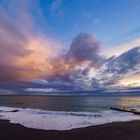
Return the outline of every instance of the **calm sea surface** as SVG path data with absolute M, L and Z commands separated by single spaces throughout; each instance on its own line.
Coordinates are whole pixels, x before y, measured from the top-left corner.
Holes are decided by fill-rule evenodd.
M 106 110 L 113 106 L 114 107 L 140 107 L 140 96 L 136 95 L 134 96 L 130 95 L 128 96 L 120 95 L 122 96 L 116 95 L 96 95 L 90 96 L 92 95 L 88 96 L 0 96 L 0 106 L 21 107 L 19 108 L 32 108 L 48 110 L 59 111 L 71 111 L 94 112 L 99 111 Z

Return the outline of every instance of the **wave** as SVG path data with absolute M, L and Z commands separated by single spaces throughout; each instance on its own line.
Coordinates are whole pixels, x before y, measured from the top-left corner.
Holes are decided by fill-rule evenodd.
M 139 120 L 140 118 L 140 116 L 139 115 L 135 115 L 131 113 L 127 113 L 110 110 L 106 110 L 97 112 L 77 112 L 57 111 L 49 111 L 37 109 L 32 109 L 28 108 L 24 109 L 23 108 L 7 107 L 0 107 L 0 119 L 5 119 L 10 120 L 11 123 L 18 123 L 24 126 L 31 128 L 43 129 L 48 130 L 69 130 L 75 128 L 85 127 L 93 125 L 105 124 L 106 123 L 122 121 Z

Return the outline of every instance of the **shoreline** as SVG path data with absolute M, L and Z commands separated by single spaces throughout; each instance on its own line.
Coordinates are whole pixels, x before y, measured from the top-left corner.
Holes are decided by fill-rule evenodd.
M 115 122 L 99 125 L 86 127 L 73 129 L 71 130 L 46 130 L 30 128 L 25 127 L 19 124 L 10 123 L 8 120 L 1 120 L 0 118 L 0 140 L 139 140 L 140 138 L 140 120 L 135 121 L 121 122 Z

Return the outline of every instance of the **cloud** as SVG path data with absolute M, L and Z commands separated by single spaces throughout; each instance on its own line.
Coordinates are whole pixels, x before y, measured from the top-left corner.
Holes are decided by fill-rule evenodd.
M 60 8 L 62 4 L 62 0 L 54 0 L 50 6 L 50 10 L 53 11 L 54 11 Z
M 74 71 L 71 74 L 67 80 L 67 82 L 71 83 L 71 89 L 76 90 L 86 90 L 99 91 L 103 92 L 103 90 L 112 91 L 122 90 L 125 91 L 123 89 L 127 90 L 130 87 L 136 87 L 140 86 L 139 80 L 140 78 L 140 69 L 139 71 L 140 65 L 140 47 L 134 47 L 134 48 L 127 51 L 118 56 L 109 58 L 102 61 L 102 65 L 99 66 L 101 67 L 95 68 L 97 67 L 92 67 L 86 64 L 80 66 Z
M 33 80 L 32 82 L 38 84 L 44 85 L 48 84 L 48 81 L 43 79 L 35 79 L 37 80 Z
M 56 16 L 64 16 L 64 13 L 62 9 L 63 1 L 61 0 L 53 0 L 53 1 L 50 5 L 50 13 L 51 11 L 53 15 L 54 14 Z
M 33 33 L 33 28 L 35 27 L 39 29 L 33 17 L 31 12 L 28 11 L 29 6 L 29 2 L 27 1 L 23 2 L 15 1 L 11 1 L 10 3 L 6 3 L 10 1 L 2 1 L 2 5 L 3 5 L 0 11 L 0 63 L 0 67 L 1 71 L 0 76 L 0 80 L 13 81 L 25 80 L 29 80 L 33 78 L 37 78 L 43 76 L 44 76 L 44 71 L 49 74 L 51 70 L 51 61 L 55 55 L 56 56 L 58 52 L 59 54 L 59 43 L 49 38 L 44 34 L 39 32 L 38 30 L 37 34 Z
M 133 70 L 134 70 L 137 65 L 140 64 L 140 60 L 139 62 L 140 56 L 140 47 L 136 47 L 132 49 L 131 49 L 126 52 L 125 52 L 113 60 L 111 61 L 107 64 L 108 68 L 108 71 L 117 73 L 118 74 L 122 74 L 127 73 L 130 69 Z
M 123 76 L 123 78 L 119 80 L 117 84 L 121 86 L 130 87 L 128 88 L 133 87 L 140 87 L 140 71 L 137 73 L 130 72 Z
M 11 90 L 1 89 L 0 89 L 0 95 L 12 95 L 16 93 L 12 91 Z
M 100 61 L 99 50 L 99 45 L 95 40 L 95 39 L 92 35 L 88 34 L 80 34 L 73 40 L 71 45 L 70 48 L 66 54 L 63 54 L 61 51 L 60 45 L 53 40 L 48 38 L 37 38 L 28 34 L 27 35 L 21 30 L 16 27 L 13 26 L 12 30 L 7 29 L 6 27 L 4 28 L 0 28 L 3 32 L 0 35 L 2 37 L 0 49 L 0 58 L 1 56 L 0 65 L 1 72 L 0 76 L 0 80 L 7 80 L 5 81 L 12 80 L 27 80 L 39 78 L 48 78 L 52 77 L 52 78 L 64 76 L 74 71 L 78 64 L 80 65 L 87 64 L 92 64 L 93 66 L 97 66 L 98 62 L 99 59 Z M 8 27 L 13 25 L 10 21 L 8 22 L 3 18 L 3 21 Z M 7 37 L 3 38 L 3 34 L 6 34 Z
M 97 41 L 95 37 L 91 34 L 87 33 L 81 33 L 76 36 L 72 41 L 67 51 L 64 51 L 64 46 L 60 43 L 49 37 L 41 30 L 40 23 L 38 26 L 32 12 L 37 8 L 36 6 L 30 9 L 30 3 L 32 6 L 32 1 L 27 1 L 21 2 L 17 1 L 10 1 L 10 4 L 7 4 L 8 1 L 2 1 L 1 5 L 0 14 L 0 88 L 4 89 L 7 88 L 13 88 L 13 90 L 33 91 L 34 89 L 38 92 L 45 92 L 49 89 L 54 89 L 58 91 L 63 90 L 69 89 L 78 91 L 79 90 L 102 90 L 109 87 L 130 86 L 139 86 L 140 72 L 140 47 L 136 47 L 139 43 L 139 39 L 135 39 L 134 41 L 128 43 L 120 48 L 124 47 L 123 51 L 117 56 L 109 58 L 102 56 L 100 51 L 101 47 L 101 43 Z M 61 3 L 55 2 L 52 7 L 52 10 L 56 11 L 55 10 L 60 8 Z M 39 13 L 38 14 L 39 18 L 43 20 L 42 13 L 41 9 L 38 9 Z M 34 31 L 35 27 L 37 29 L 35 33 Z M 41 89 L 45 87 L 47 89 Z M 132 48 L 129 50 L 127 49 Z
M 82 33 L 78 35 L 73 39 L 68 51 L 63 53 L 63 45 L 50 38 L 44 34 L 40 28 L 41 27 L 36 24 L 36 20 L 33 15 L 35 9 L 39 11 L 37 15 L 43 20 L 42 13 L 41 9 L 38 9 L 38 6 L 32 4 L 32 1 L 26 1 L 22 2 L 18 1 L 5 1 L 1 1 L 0 20 L 0 71 L 0 82 L 5 83 L 3 86 L 7 85 L 14 88 L 12 83 L 16 84 L 21 83 L 32 81 L 33 85 L 41 84 L 47 85 L 51 85 L 57 83 L 61 87 L 71 87 L 76 88 L 76 86 L 81 87 L 74 83 L 78 80 L 74 80 L 73 76 L 80 70 L 83 76 L 85 70 L 81 70 L 81 67 L 88 67 L 85 69 L 90 69 L 90 67 L 97 68 L 102 64 L 103 59 L 100 55 L 100 43 L 96 41 L 95 37 L 92 34 Z M 52 7 L 53 10 L 60 8 L 61 2 L 55 2 Z M 27 84 L 20 84 L 19 88 L 20 87 L 27 87 Z M 34 32 L 34 28 L 38 29 Z M 55 79 L 55 82 L 50 81 Z M 39 81 L 36 79 L 43 79 Z M 31 10 L 31 5 L 33 6 Z
M 139 66 L 140 68 L 140 47 L 135 47 L 127 51 L 116 57 L 109 58 L 107 62 L 106 62 L 102 68 L 103 69 L 99 72 L 100 82 L 101 80 L 103 85 L 104 84 L 106 86 L 130 86 L 130 84 L 134 86 L 134 84 L 138 86 L 138 83 L 140 85 L 138 82 L 139 77 L 140 73 Z M 137 79 L 136 77 L 137 75 Z M 103 75 L 105 76 L 102 76 Z
M 74 72 L 78 65 L 88 65 L 91 67 L 98 67 L 100 62 L 102 59 L 99 53 L 99 49 L 100 43 L 98 43 L 93 35 L 84 33 L 80 34 L 76 37 L 73 40 L 68 51 L 65 54 L 63 51 L 63 46 L 59 43 L 42 33 L 44 32 L 38 31 L 35 35 L 33 31 L 35 27 L 39 28 L 36 23 L 31 11 L 34 11 L 35 7 L 31 10 L 30 8 L 30 4 L 32 5 L 31 0 L 30 2 L 26 2 L 11 1 L 10 4 L 6 5 L 7 1 L 2 1 L 2 4 L 7 6 L 2 6 L 0 13 L 0 43 L 1 41 L 0 50 L 0 71 L 1 69 L 0 77 L 0 81 L 28 81 L 36 79 L 52 79 L 61 78 L 63 79 L 70 76 Z M 11 16 L 8 11 L 11 11 Z M 22 26 L 24 22 L 25 26 Z
M 25 91 L 30 92 L 40 92 L 38 93 L 43 92 L 51 93 L 50 92 L 52 93 L 53 92 L 58 92 L 58 90 L 51 88 L 28 88 L 26 89 L 25 90 Z
M 101 60 L 102 60 L 102 58 L 99 54 L 100 47 L 100 43 L 96 41 L 95 37 L 91 34 L 84 33 L 80 33 L 79 35 L 74 38 L 70 46 L 70 48 L 68 52 L 67 53 L 67 57 L 68 59 L 72 58 L 79 63 L 92 63 L 95 67 L 97 64 L 97 66 L 99 65 Z

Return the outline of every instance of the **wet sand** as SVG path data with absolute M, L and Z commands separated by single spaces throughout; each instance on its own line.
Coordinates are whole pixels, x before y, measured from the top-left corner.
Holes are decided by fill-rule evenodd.
M 25 127 L 19 124 L 13 124 L 6 120 L 0 120 L 0 140 L 140 140 L 140 121 L 122 122 L 109 123 L 107 124 L 95 126 L 90 126 L 90 127 L 74 129 L 65 131 L 45 130 L 34 129 Z

